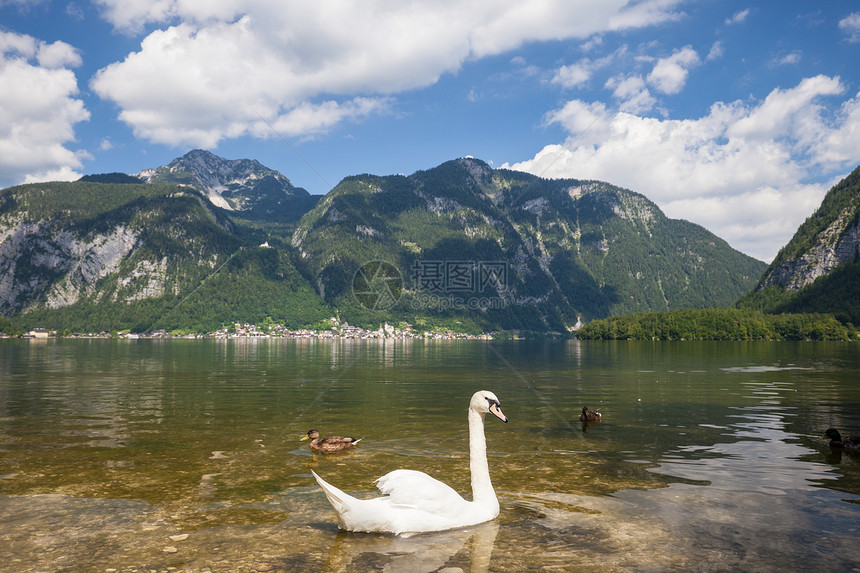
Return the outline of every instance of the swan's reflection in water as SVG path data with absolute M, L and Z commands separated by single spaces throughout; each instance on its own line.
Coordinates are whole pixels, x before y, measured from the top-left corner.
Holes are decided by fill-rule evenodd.
M 326 573 L 335 573 L 362 570 L 379 570 L 392 573 L 409 573 L 432 572 L 443 569 L 453 557 L 464 551 L 469 553 L 464 561 L 471 564 L 467 570 L 476 573 L 489 571 L 493 548 L 499 528 L 499 521 L 491 521 L 477 526 L 440 532 L 418 534 L 411 537 L 377 534 L 338 532 L 323 570 Z M 453 566 L 449 571 L 459 571 Z

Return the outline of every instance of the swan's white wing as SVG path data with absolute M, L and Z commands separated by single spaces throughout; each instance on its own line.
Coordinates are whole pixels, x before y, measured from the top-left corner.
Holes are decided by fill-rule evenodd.
M 420 471 L 402 469 L 391 472 L 376 480 L 379 491 L 389 497 L 392 506 L 415 509 L 439 516 L 456 515 L 462 512 L 463 504 L 467 503 L 456 491 L 446 484 Z

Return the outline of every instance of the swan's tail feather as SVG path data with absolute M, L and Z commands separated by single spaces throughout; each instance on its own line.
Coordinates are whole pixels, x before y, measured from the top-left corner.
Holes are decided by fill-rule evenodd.
M 351 501 L 355 501 L 355 499 L 341 490 L 325 481 L 312 470 L 310 471 L 323 491 L 335 511 L 340 528 L 346 529 L 343 516 L 348 510 Z

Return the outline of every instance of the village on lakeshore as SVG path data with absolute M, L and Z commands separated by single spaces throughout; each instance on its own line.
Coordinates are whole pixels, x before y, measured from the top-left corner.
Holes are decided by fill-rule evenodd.
M 438 331 L 418 331 L 410 326 L 396 327 L 387 323 L 374 330 L 351 325 L 334 318 L 329 319 L 333 325 L 330 329 L 291 329 L 279 324 L 264 326 L 246 323 L 235 323 L 211 333 L 175 333 L 160 329 L 147 333 L 115 332 L 103 332 L 74 333 L 61 336 L 57 331 L 49 331 L 44 328 L 35 328 L 20 336 L 25 339 L 70 338 L 113 338 L 136 339 L 259 339 L 274 338 L 297 339 L 356 339 L 363 340 L 386 339 L 404 340 L 409 339 L 429 339 L 450 340 L 457 339 L 490 340 L 496 337 L 495 333 L 470 334 L 446 330 Z M 7 338 L 11 336 L 0 333 L 0 337 Z

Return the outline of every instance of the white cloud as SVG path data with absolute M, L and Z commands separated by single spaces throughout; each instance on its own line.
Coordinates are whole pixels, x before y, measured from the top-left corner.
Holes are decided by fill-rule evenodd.
M 566 88 L 572 88 L 586 83 L 591 78 L 593 70 L 588 60 L 582 60 L 574 64 L 562 66 L 556 72 L 551 82 L 561 85 Z
M 592 77 L 595 71 L 608 67 L 619 58 L 627 54 L 627 47 L 625 44 L 613 53 L 601 58 L 593 60 L 588 58 L 583 58 L 571 65 L 564 65 L 557 69 L 551 82 L 567 88 L 574 88 L 582 85 L 588 82 Z
M 393 0 L 345 0 L 338 2 L 284 3 L 279 0 L 213 0 L 207 3 L 178 0 L 98 0 L 105 18 L 121 30 L 132 33 L 153 25 L 162 26 L 145 37 L 139 50 L 99 71 L 89 85 L 100 97 L 115 102 L 121 109 L 120 116 L 140 138 L 175 145 L 187 144 L 210 147 L 222 139 L 259 132 L 258 113 L 293 134 L 301 124 L 314 131 L 335 125 L 327 119 L 308 123 L 307 106 L 324 108 L 338 101 L 338 113 L 325 115 L 343 120 L 368 113 L 365 105 L 354 105 L 356 95 L 367 101 L 377 100 L 370 113 L 383 109 L 385 98 L 402 91 L 432 85 L 445 73 L 455 73 L 466 60 L 503 53 L 531 41 L 592 37 L 600 32 L 647 26 L 677 18 L 673 10 L 680 0 L 606 0 L 597 4 L 586 0 L 535 0 L 526 4 L 518 0 L 417 0 L 406 3 Z
M 103 17 L 121 31 L 129 33 L 140 33 L 147 25 L 172 23 L 181 21 L 201 24 L 218 21 L 225 22 L 234 20 L 242 14 L 245 6 L 254 2 L 245 2 L 241 0 L 208 0 L 204 1 L 182 0 L 94 0 L 101 7 Z
M 721 41 L 716 41 L 712 46 L 706 58 L 707 61 L 711 61 L 716 60 L 722 57 L 724 53 L 724 48 Z
M 27 59 L 33 58 L 37 54 L 38 44 L 36 39 L 28 35 L 23 35 L 0 30 L 0 54 L 12 56 L 18 56 Z
M 49 178 L 75 179 L 81 175 L 74 170 L 80 168 L 86 153 L 69 149 L 68 144 L 74 141 L 74 126 L 90 117 L 81 100 L 75 97 L 78 93 L 77 81 L 73 72 L 64 66 L 80 66 L 80 55 L 66 43 L 58 42 L 49 45 L 30 36 L 0 31 L 0 108 L 0 187 Z
M 40 44 L 36 57 L 40 66 L 50 69 L 55 69 L 67 67 L 79 67 L 83 63 L 80 55 L 76 49 L 67 43 L 61 41 L 57 41 L 51 44 L 43 43 Z
M 689 69 L 700 63 L 698 55 L 689 45 L 667 57 L 659 60 L 647 78 L 648 83 L 660 92 L 671 95 L 679 93 L 686 82 Z
M 784 54 L 776 57 L 771 60 L 771 66 L 791 65 L 799 63 L 801 61 L 802 55 L 800 51 L 794 51 L 787 54 Z
M 653 25 L 671 21 L 679 21 L 683 14 L 671 11 L 679 3 L 671 0 L 644 0 L 637 2 L 625 2 L 623 8 L 610 19 L 610 25 L 609 29 L 614 31 Z M 594 4 L 603 4 L 603 2 L 596 3 L 586 0 L 579 3 L 578 10 L 584 11 L 590 8 Z
M 725 22 L 726 25 L 731 25 L 740 23 L 746 20 L 750 13 L 750 9 L 744 9 L 744 10 L 737 12 L 731 17 L 726 19 Z
M 533 158 L 510 167 L 543 176 L 605 180 L 640 192 L 656 202 L 670 217 L 683 218 L 702 224 L 738 249 L 764 260 L 770 260 L 821 200 L 832 181 L 819 184 L 804 181 L 809 170 L 837 176 L 855 168 L 860 141 L 860 95 L 845 102 L 836 113 L 829 112 L 818 100 L 844 92 L 839 79 L 820 76 L 805 79 L 792 89 L 775 89 L 762 102 L 750 103 L 738 101 L 714 104 L 707 115 L 696 119 L 661 119 L 608 110 L 604 104 L 573 100 L 547 117 L 547 121 L 561 125 L 571 134 L 565 145 L 548 145 Z
M 385 110 L 388 106 L 388 101 L 383 98 L 355 98 L 344 103 L 340 103 L 333 101 L 327 101 L 320 104 L 302 103 L 277 118 L 274 124 L 270 124 L 279 134 L 291 136 L 304 135 L 322 132 L 346 118 L 355 118 L 362 117 Z M 263 135 L 261 126 L 257 125 L 254 130 L 257 135 Z
M 619 102 L 619 110 L 628 113 L 641 113 L 649 111 L 656 105 L 656 100 L 651 94 L 646 85 L 645 81 L 639 76 L 631 76 L 626 78 L 620 77 L 610 78 L 604 86 L 613 90 L 613 95 Z
M 844 33 L 848 34 L 849 41 L 853 43 L 860 42 L 860 12 L 856 12 L 851 14 L 839 21 L 839 27 Z
M 577 100 L 572 100 L 560 109 L 555 111 L 548 115 L 547 119 L 548 123 L 557 123 L 561 125 L 576 138 L 574 144 L 587 146 L 597 144 L 609 136 L 608 125 L 604 120 L 609 111 L 604 104 L 597 102 L 590 104 Z
M 860 93 L 853 98 L 844 102 L 834 118 L 835 126 L 823 133 L 820 139 L 820 145 L 814 148 L 815 153 L 814 158 L 815 162 L 827 169 L 839 169 L 844 165 L 848 165 L 852 162 L 858 162 L 858 149 L 860 149 Z
M 51 181 L 76 181 L 83 175 L 70 165 L 64 165 L 54 168 L 50 168 L 30 173 L 25 176 L 22 182 L 26 184 Z
M 819 143 L 819 136 L 829 132 L 828 128 L 821 116 L 822 108 L 814 102 L 822 96 L 834 96 L 843 93 L 843 88 L 838 77 L 834 78 L 821 75 L 804 79 L 797 87 L 789 89 L 774 88 L 761 104 L 753 108 L 726 128 L 726 135 L 756 143 L 788 139 L 781 145 L 786 145 L 789 140 L 798 151 L 813 151 Z
M 69 2 L 66 7 L 66 14 L 72 19 L 78 21 L 83 21 L 84 17 L 84 12 L 80 5 L 74 2 Z
M 587 41 L 580 46 L 581 50 L 586 53 L 599 48 L 604 45 L 604 40 L 602 36 L 598 35 L 595 35 Z

